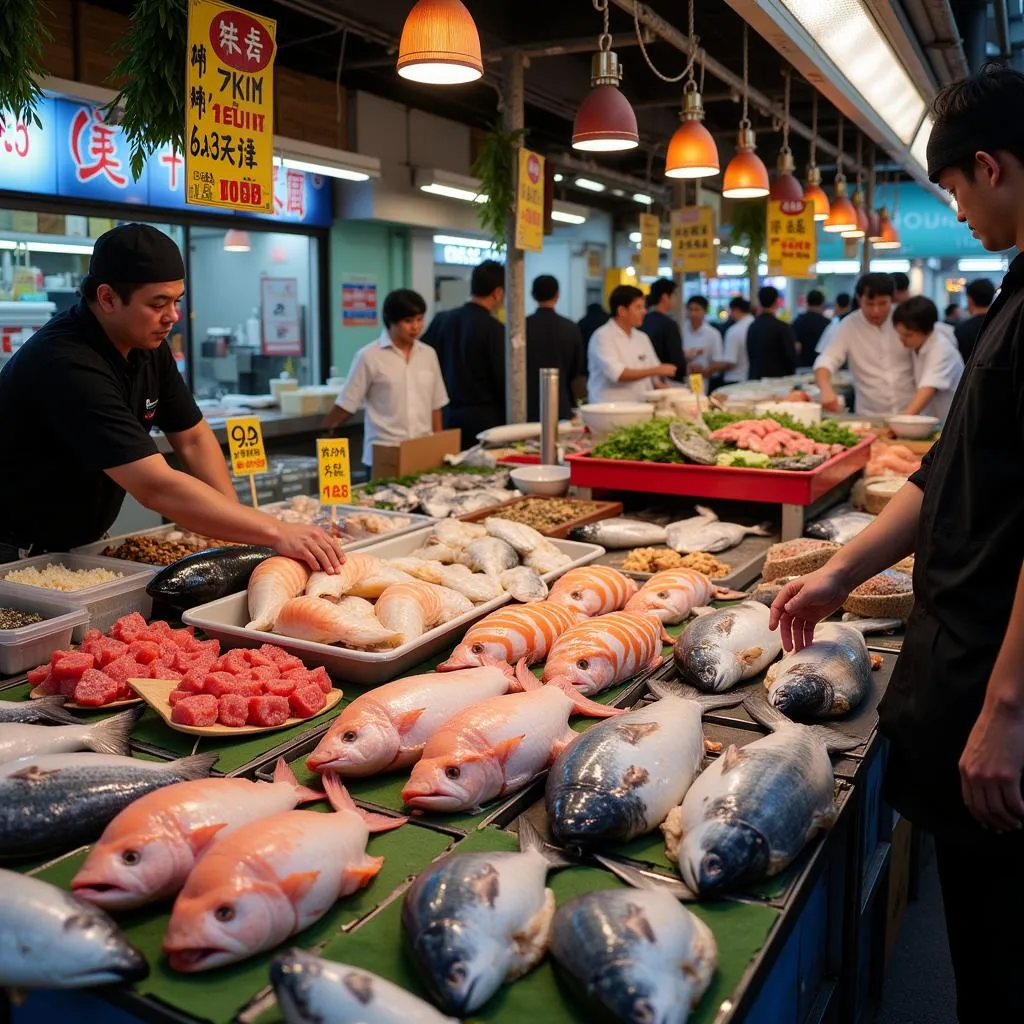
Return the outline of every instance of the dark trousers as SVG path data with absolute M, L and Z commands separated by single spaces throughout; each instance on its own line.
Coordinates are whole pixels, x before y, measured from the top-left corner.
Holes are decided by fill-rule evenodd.
M 976 849 L 936 838 L 937 864 L 957 992 L 958 1024 L 1007 1024 L 1024 1021 L 1024 986 L 1021 975 L 1024 964 L 1024 869 L 1019 852 L 1008 855 L 979 854 Z

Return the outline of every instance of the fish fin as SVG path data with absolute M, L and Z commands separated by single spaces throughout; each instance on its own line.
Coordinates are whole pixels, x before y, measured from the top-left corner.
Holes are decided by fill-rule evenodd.
M 718 515 L 711 509 L 705 506 L 695 505 L 695 511 L 699 517 L 708 519 L 712 522 L 720 521 Z
M 852 736 L 835 727 L 824 725 L 808 726 L 824 744 L 830 755 L 841 753 L 856 749 L 863 745 L 863 740 L 857 737 Z
M 663 644 L 667 646 L 674 646 L 678 640 L 666 632 L 664 624 L 658 615 L 654 613 L 659 625 L 660 631 L 660 638 Z
M 720 753 L 722 749 L 722 743 L 709 740 L 710 739 L 704 738 L 704 750 L 708 753 Z
M 752 718 L 761 725 L 773 732 L 788 725 L 794 724 L 789 718 L 768 702 L 763 691 L 747 696 L 743 702 L 743 707 Z
M 871 668 L 873 672 L 880 670 L 885 661 L 881 654 L 874 653 L 870 653 Z
M 265 616 L 260 618 L 254 619 L 246 624 L 245 629 L 248 630 L 263 632 L 271 632 L 273 625 L 273 621 Z
M 208 777 L 214 765 L 219 758 L 219 753 L 209 753 L 192 755 L 170 762 L 167 766 L 183 781 L 189 781 Z
M 375 878 L 380 871 L 384 863 L 384 857 L 372 857 L 368 856 L 358 864 L 346 868 L 344 875 L 345 883 L 355 883 L 351 891 L 365 887 Z
M 276 763 L 273 775 L 273 782 L 277 784 L 285 784 L 291 786 L 295 791 L 299 803 L 305 803 L 323 799 L 324 793 L 314 789 L 300 785 L 293 771 L 282 756 Z
M 535 850 L 541 854 L 548 863 L 549 868 L 565 867 L 572 866 L 575 862 L 565 857 L 563 853 L 549 846 L 544 839 L 540 832 L 525 815 L 520 815 L 517 821 L 520 852 L 527 852 Z
M 648 874 L 625 862 L 615 860 L 595 853 L 593 858 L 605 868 L 630 887 L 642 890 L 667 892 L 682 901 L 692 901 L 698 898 L 680 879 L 660 875 Z
M 712 596 L 716 600 L 743 600 L 750 596 L 743 592 L 729 588 L 719 587 L 714 587 Z
M 65 697 L 57 694 L 38 698 L 33 701 L 32 707 L 41 717 L 47 721 L 60 724 L 83 724 L 83 720 L 74 716 L 63 708 Z
M 93 727 L 87 740 L 89 749 L 97 753 L 119 755 L 127 755 L 129 751 L 129 740 L 134 725 L 148 708 L 144 705 L 112 716 Z
M 196 828 L 188 833 L 186 839 L 194 855 L 198 856 L 214 839 L 218 833 L 227 827 L 227 823 L 219 823 Z
M 521 658 L 517 663 L 514 670 L 514 675 L 515 683 L 509 692 L 530 692 L 538 689 L 543 685 L 539 679 L 530 671 L 526 658 Z
M 289 875 L 280 881 L 280 888 L 292 904 L 296 904 L 307 895 L 320 876 L 320 871 L 314 870 L 303 872 L 296 872 Z
M 555 676 L 543 685 L 559 688 L 572 700 L 574 712 L 591 717 L 612 717 L 622 713 L 623 709 L 614 708 L 589 699 L 577 690 L 565 676 Z
M 722 770 L 722 774 L 726 773 L 737 766 L 740 762 L 741 758 L 741 748 L 734 744 L 730 744 L 729 746 L 721 756 Z
M 516 679 L 516 671 L 514 667 L 504 660 L 486 655 L 479 656 L 479 662 L 482 667 L 496 668 L 500 670 L 512 681 Z M 511 688 L 509 692 L 515 692 Z
M 411 731 L 425 711 L 426 707 L 421 707 L 409 711 L 397 717 L 394 721 L 399 733 L 403 735 Z
M 742 693 L 735 692 L 716 694 L 703 694 L 691 685 L 682 683 L 677 680 L 649 680 L 648 685 L 649 690 L 660 698 L 669 697 L 691 700 L 699 704 L 703 713 L 720 708 L 736 706 L 742 702 L 743 698 Z
M 325 793 L 335 812 L 348 811 L 360 815 L 370 832 L 380 832 L 396 828 L 406 823 L 408 819 L 404 817 L 397 817 L 369 812 L 358 807 L 339 777 L 331 771 L 322 776 Z
M 526 733 L 514 737 L 510 737 L 497 743 L 491 750 L 492 755 L 502 764 L 506 764 L 515 751 L 520 745 L 525 738 Z
M 761 658 L 764 653 L 764 648 L 760 646 L 750 648 L 738 653 L 737 658 L 746 665 L 751 665 Z
M 511 936 L 512 961 L 505 978 L 506 981 L 514 980 L 524 975 L 542 959 L 549 945 L 549 938 L 556 907 L 555 897 L 551 889 L 545 889 L 543 905 L 522 928 Z
M 701 617 L 712 613 L 717 610 L 711 606 L 700 606 L 692 609 L 692 614 L 696 617 Z
M 631 723 L 621 723 L 615 727 L 615 732 L 627 743 L 636 747 L 644 738 L 657 732 L 661 729 L 661 723 L 655 721 L 644 723 L 639 722 Z

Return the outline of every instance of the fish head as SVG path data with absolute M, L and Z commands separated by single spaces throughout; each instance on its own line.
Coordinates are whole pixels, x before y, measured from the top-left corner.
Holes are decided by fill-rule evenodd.
M 477 667 L 484 664 L 484 659 L 488 657 L 502 659 L 505 650 L 496 644 L 479 641 L 472 642 L 464 641 L 458 645 L 446 661 L 438 666 L 438 671 L 448 671 L 473 667 Z
M 691 595 L 677 587 L 669 587 L 662 589 L 640 589 L 625 605 L 624 611 L 639 614 L 653 614 L 665 624 L 673 624 L 687 617 L 691 609 Z
M 759 880 L 767 876 L 770 857 L 768 842 L 758 830 L 740 819 L 730 816 L 711 817 L 685 834 L 679 847 L 678 863 L 682 879 L 693 892 L 707 893 L 745 882 Z
M 673 972 L 665 970 L 650 957 L 645 958 L 642 949 L 637 949 L 635 956 L 618 959 L 611 963 L 602 965 L 602 969 L 591 977 L 588 988 L 591 994 L 618 1020 L 663 1024 L 680 1019 L 679 987 Z M 639 940 L 646 944 L 648 940 Z
M 71 896 L 67 896 L 67 906 L 72 912 L 62 920 L 59 938 L 61 964 L 69 965 L 62 975 L 62 984 L 68 987 L 80 987 L 141 980 L 149 974 L 149 967 L 142 953 L 127 941 L 116 924 L 103 910 L 85 903 Z
M 768 695 L 769 703 L 788 716 L 794 713 L 799 714 L 806 711 L 828 710 L 832 703 L 833 686 L 830 680 L 826 679 L 819 673 L 813 671 L 813 666 L 796 665 L 786 675 L 771 686 Z M 806 667 L 808 671 L 796 671 Z
M 293 1024 L 320 1024 L 327 1019 L 362 1020 L 374 1015 L 375 986 L 381 982 L 368 972 L 343 964 L 329 963 L 316 956 L 296 948 L 275 957 L 271 965 L 270 974 L 276 997 L 284 1012 L 285 1018 Z
M 335 771 L 347 777 L 359 777 L 371 775 L 384 770 L 393 764 L 401 749 L 401 736 L 398 728 L 384 710 L 372 702 L 353 704 L 337 721 L 309 756 L 306 763 L 309 770 L 317 772 Z
M 573 644 L 546 661 L 543 679 L 546 684 L 558 678 L 566 680 L 576 689 L 585 695 L 600 693 L 614 683 L 616 678 L 616 667 L 609 653 L 603 651 L 596 645 Z
M 410 806 L 437 812 L 454 812 L 478 807 L 501 791 L 504 779 L 501 763 L 494 758 L 483 755 L 462 753 L 455 757 L 438 757 L 422 759 L 414 765 L 409 779 L 402 791 L 402 800 Z
M 595 589 L 582 585 L 550 593 L 549 601 L 577 612 L 580 617 L 591 618 L 601 611 L 603 602 L 601 594 Z
M 295 908 L 282 887 L 268 882 L 240 881 L 236 876 L 231 882 L 190 892 L 191 881 L 175 902 L 162 947 L 174 970 L 188 973 L 202 971 L 234 963 L 279 944 L 291 934 L 295 920 Z
M 634 793 L 623 792 L 621 787 L 611 790 L 585 785 L 549 785 L 548 809 L 551 831 L 560 844 L 574 854 L 589 851 L 599 844 L 611 841 L 625 841 L 646 830 L 643 804 Z
M 100 838 L 71 882 L 72 892 L 81 899 L 105 909 L 122 910 L 131 909 L 152 901 L 172 896 L 181 888 L 195 862 L 195 853 L 187 841 L 177 833 L 162 832 L 148 836 L 126 834 Z
M 686 634 L 684 632 L 684 642 L 676 646 L 674 654 L 678 666 L 681 670 L 684 678 L 692 682 L 704 692 L 719 692 L 727 689 L 738 679 L 738 674 L 730 669 L 728 658 L 733 657 L 719 645 L 718 639 L 711 637 L 685 643 Z
M 481 1006 L 493 995 L 505 980 L 509 958 L 508 944 L 463 920 L 450 918 L 432 921 L 414 934 L 408 931 L 415 959 L 420 968 L 423 979 L 435 1000 L 445 1011 L 461 1017 Z

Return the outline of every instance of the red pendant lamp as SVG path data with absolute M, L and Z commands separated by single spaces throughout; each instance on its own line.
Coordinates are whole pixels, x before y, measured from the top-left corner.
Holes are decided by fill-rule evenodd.
M 835 194 L 830 206 L 830 212 L 828 218 L 823 222 L 822 227 L 825 232 L 838 234 L 855 229 L 857 224 L 857 218 L 856 211 L 846 195 L 846 180 L 842 170 L 843 162 L 843 122 L 840 118 L 838 137 L 837 170 L 835 181 Z
M 737 151 L 725 171 L 722 194 L 724 198 L 742 199 L 768 196 L 770 189 L 768 172 L 763 162 L 755 153 L 756 141 L 748 115 L 748 49 L 747 26 L 744 22 L 743 35 L 743 108 L 737 143 Z
M 830 212 L 830 203 L 827 195 L 821 185 L 822 180 L 821 173 L 816 164 L 816 153 L 818 110 L 818 95 L 815 89 L 812 99 L 812 136 L 810 144 L 810 156 L 804 191 L 804 200 L 814 204 L 814 221 L 819 222 L 827 220 Z
M 609 4 L 606 0 L 603 8 L 604 30 L 599 39 L 599 50 L 592 59 L 591 83 L 592 89 L 578 109 L 573 128 L 572 149 L 588 152 L 612 152 L 629 150 L 639 147 L 639 136 L 635 114 L 630 104 L 618 87 L 623 73 L 617 57 L 611 49 L 611 36 L 609 30 Z
M 479 36 L 474 20 L 461 0 L 418 0 L 405 21 L 400 43 L 397 70 L 399 76 L 420 83 L 445 85 L 460 84 L 476 81 L 482 77 L 483 69 Z
M 777 158 L 776 173 L 771 182 L 769 196 L 771 200 L 801 202 L 804 198 L 804 189 L 795 175 L 795 164 L 788 142 L 791 75 L 788 66 L 784 73 L 785 84 L 784 97 L 784 113 L 782 125 L 783 140 Z

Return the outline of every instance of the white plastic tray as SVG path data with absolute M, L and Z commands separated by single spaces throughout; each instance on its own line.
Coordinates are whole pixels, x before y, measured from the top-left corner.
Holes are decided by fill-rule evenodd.
M 62 594 L 36 588 L 20 587 L 23 592 L 14 597 L 9 591 L 0 598 L 0 606 L 11 607 L 24 612 L 34 612 L 42 615 L 42 621 L 13 629 L 0 629 L 0 677 L 18 674 L 48 661 L 53 651 L 70 647 L 75 627 L 86 628 L 90 617 L 87 610 L 66 600 Z M 38 591 L 34 595 L 30 590 Z
M 210 637 L 219 639 L 225 647 L 253 647 L 265 643 L 272 643 L 299 657 L 308 665 L 322 665 L 344 685 L 345 681 L 372 686 L 390 681 L 458 642 L 471 624 L 510 601 L 507 595 L 476 606 L 470 611 L 435 628 L 414 641 L 385 652 L 365 652 L 289 638 L 277 634 L 245 629 L 244 624 L 248 619 L 247 592 L 241 592 L 186 611 L 182 617 L 185 623 L 201 629 Z M 424 543 L 431 530 L 421 530 L 401 537 L 391 538 L 362 549 L 362 553 L 388 558 L 407 556 Z M 569 565 L 543 577 L 549 584 L 567 571 L 593 562 L 605 550 L 597 545 L 553 539 L 554 546 L 574 560 Z
M 348 512 L 359 513 L 368 513 L 389 518 L 402 517 L 412 520 L 409 526 L 389 533 L 378 535 L 371 535 L 363 539 L 356 540 L 343 546 L 346 551 L 364 550 L 368 547 L 422 530 L 433 525 L 438 521 L 422 514 L 402 512 L 392 510 L 369 508 L 352 505 L 339 505 L 338 510 L 338 518 L 341 522 Z M 289 500 L 261 506 L 260 510 L 271 514 L 289 506 Z
M 104 557 L 111 560 L 131 565 L 151 565 L 155 563 L 143 563 L 122 559 L 112 559 L 108 556 L 100 556 L 103 550 L 110 546 L 117 547 L 129 537 L 138 536 L 149 536 L 161 538 L 170 533 L 182 529 L 176 525 L 168 523 L 163 525 L 129 532 L 99 540 L 95 542 L 72 549 L 72 554 L 77 554 Z

